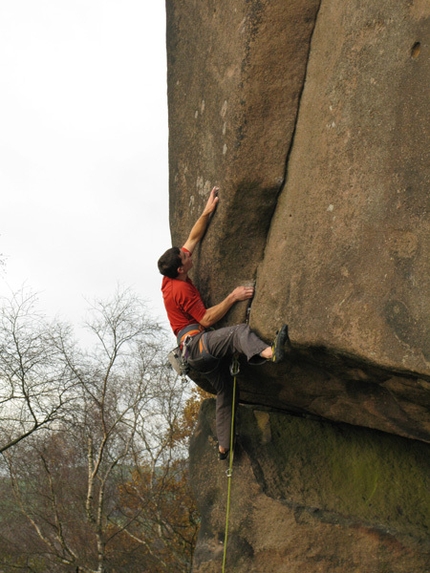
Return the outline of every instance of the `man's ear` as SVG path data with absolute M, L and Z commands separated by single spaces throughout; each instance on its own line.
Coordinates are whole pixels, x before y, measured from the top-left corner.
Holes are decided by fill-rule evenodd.
M 184 270 L 183 272 L 183 266 L 181 266 L 177 268 L 178 275 L 179 274 L 183 274 Z

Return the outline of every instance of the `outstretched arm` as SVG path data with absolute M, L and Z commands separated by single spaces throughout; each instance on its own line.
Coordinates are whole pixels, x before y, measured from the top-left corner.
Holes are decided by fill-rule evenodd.
M 218 187 L 214 187 L 211 192 L 206 205 L 201 215 L 194 225 L 184 246 L 191 254 L 199 242 L 203 237 L 209 223 L 212 214 L 216 209 L 218 201 Z

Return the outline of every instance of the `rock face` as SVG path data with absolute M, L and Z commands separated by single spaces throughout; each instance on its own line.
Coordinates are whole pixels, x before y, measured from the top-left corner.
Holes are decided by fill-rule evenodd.
M 231 502 L 226 559 L 227 570 L 236 573 L 380 573 L 428 572 L 430 563 L 430 445 L 352 426 L 299 418 L 258 408 L 241 406 L 238 411 L 240 436 L 236 447 L 231 489 Z M 204 404 L 191 449 L 191 468 L 198 504 L 204 517 L 195 554 L 193 571 L 200 573 L 219 573 L 222 559 L 226 520 L 227 464 L 216 460 L 216 442 L 213 437 L 214 404 L 212 399 Z
M 220 186 L 220 203 L 196 258 L 194 278 L 208 306 L 220 301 L 238 284 L 255 280 L 256 292 L 250 316 L 251 326 L 268 342 L 282 322 L 288 323 L 292 350 L 285 365 L 241 369 L 241 401 L 287 412 L 353 426 L 378 448 L 382 440 L 394 439 L 396 453 L 411 447 L 426 448 L 430 440 L 430 294 L 428 277 L 430 241 L 430 3 L 426 0 L 380 1 L 300 0 L 167 0 L 167 27 L 170 154 L 170 213 L 173 244 L 182 244 L 214 184 Z M 336 508 L 324 509 L 322 500 L 330 484 L 310 475 L 307 487 L 314 488 L 315 498 L 290 499 L 288 487 L 282 491 L 283 506 L 302 504 L 306 515 L 321 511 L 336 512 Z M 385 509 L 372 517 L 359 512 L 350 519 L 388 532 L 391 528 Z M 338 552 L 341 541 L 328 526 L 317 533 L 327 555 Z M 339 522 L 352 545 L 358 549 L 369 538 L 361 530 Z M 247 306 L 243 303 L 226 316 L 225 323 L 244 321 Z M 420 522 L 405 534 L 421 543 L 429 527 Z M 285 515 L 285 536 L 294 538 L 296 525 L 291 513 Z M 324 563 L 318 571 L 365 571 L 367 567 L 335 569 Z M 428 571 L 430 567 L 400 568 L 394 564 L 391 571 Z M 407 555 L 409 545 L 399 541 L 396 555 Z M 257 462 L 249 452 L 249 468 L 256 472 Z M 296 554 L 289 562 L 300 563 L 303 555 Z M 211 516 L 203 513 L 203 529 Z M 264 526 L 256 537 L 265 538 Z

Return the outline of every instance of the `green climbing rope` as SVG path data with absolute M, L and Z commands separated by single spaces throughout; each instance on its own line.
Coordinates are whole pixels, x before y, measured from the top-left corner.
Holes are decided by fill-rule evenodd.
M 231 420 L 230 435 L 229 464 L 228 470 L 226 472 L 228 480 L 226 516 L 223 557 L 222 566 L 222 573 L 225 573 L 226 560 L 227 556 L 228 533 L 231 499 L 231 489 L 233 468 L 234 450 L 235 417 L 237 384 L 237 376 L 239 372 L 239 362 L 237 356 L 234 356 L 230 370 L 231 374 L 234 378 L 233 383 L 232 410 Z

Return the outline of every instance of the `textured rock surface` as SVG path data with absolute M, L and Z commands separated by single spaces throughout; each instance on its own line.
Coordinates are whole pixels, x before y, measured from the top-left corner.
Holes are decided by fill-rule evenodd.
M 242 406 L 239 410 L 240 435 L 231 486 L 231 508 L 227 549 L 227 570 L 237 573 L 319 573 L 323 572 L 338 573 L 426 573 L 430 562 L 430 446 L 426 444 L 351 426 L 304 419 Z M 204 403 L 191 451 L 192 480 L 201 512 L 204 517 L 194 560 L 193 573 L 215 573 L 220 571 L 223 552 L 227 483 L 226 462 L 217 462 L 213 425 L 214 401 Z
M 292 152 L 289 160 L 287 181 L 278 201 L 264 260 L 260 269 L 255 321 L 266 332 L 269 317 L 281 316 L 289 322 L 291 336 L 297 346 L 323 346 L 393 370 L 430 375 L 430 287 L 428 279 L 430 239 L 428 211 L 430 204 L 430 2 L 345 2 L 339 1 L 322 2 L 313 38 L 306 79 Z M 285 261 L 280 272 L 278 260 Z
M 269 342 L 281 323 L 288 322 L 292 349 L 286 364 L 241 369 L 241 397 L 244 402 L 358 427 L 350 451 L 355 455 L 360 436 L 386 460 L 391 444 L 399 462 L 410 447 L 427 449 L 430 437 L 430 288 L 428 279 L 430 240 L 430 5 L 428 0 L 377 1 L 309 0 L 167 0 L 167 20 L 169 114 L 170 214 L 173 244 L 182 244 L 214 185 L 220 185 L 220 203 L 195 261 L 195 280 L 209 306 L 222 300 L 236 285 L 256 280 L 256 293 L 250 317 L 251 326 Z M 302 499 L 288 489 L 288 470 L 277 473 L 282 502 L 261 484 L 270 478 L 258 472 L 259 452 L 252 448 L 241 461 L 241 481 L 252 467 L 256 482 L 249 486 L 259 503 L 271 505 L 278 533 L 296 541 L 304 532 L 309 544 L 295 551 L 295 541 L 287 541 L 271 571 L 281 571 L 286 558 L 290 571 L 425 572 L 423 553 L 418 547 L 428 534 L 428 523 L 418 522 L 409 530 L 410 513 L 420 512 L 418 497 L 411 498 L 408 515 L 400 508 L 395 526 L 391 523 L 398 504 L 393 496 L 372 515 L 360 511 L 358 500 L 344 510 L 326 503 L 331 476 L 309 473 L 307 488 L 314 493 Z M 218 528 L 224 509 L 218 486 L 202 491 L 203 532 L 197 553 L 200 571 L 213 571 L 201 559 L 210 537 L 214 552 L 219 551 Z M 261 571 L 271 543 L 267 531 L 269 510 L 254 538 L 237 545 L 237 564 L 242 557 L 250 571 Z M 225 323 L 243 322 L 247 310 L 244 302 L 227 315 Z M 252 499 L 243 497 L 243 519 L 258 522 Z M 268 449 L 268 466 L 279 453 L 277 447 Z M 210 462 L 206 451 L 195 481 Z M 406 559 L 417 552 L 416 566 L 408 568 Z M 296 507 L 303 507 L 304 522 L 297 518 Z M 312 470 L 316 458 L 303 457 Z M 319 435 L 326 426 L 317 424 L 313 430 Z M 346 517 L 331 523 L 331 514 Z M 399 481 L 404 466 L 398 467 L 395 473 Z M 387 476 L 387 497 L 392 484 Z M 367 555 L 366 543 L 375 555 Z M 350 556 L 342 546 L 352 547 Z
M 330 418 L 429 441 L 430 339 L 430 289 L 428 279 L 430 228 L 428 217 L 430 174 L 430 5 L 422 0 L 372 3 L 356 2 L 249 1 L 196 3 L 185 0 L 168 3 L 169 117 L 170 125 L 170 209 L 173 243 L 182 243 L 214 184 L 221 186 L 221 201 L 196 261 L 194 277 L 208 305 L 216 303 L 238 284 L 257 279 L 250 324 L 269 341 L 281 322 L 288 322 L 295 358 L 288 368 L 249 374 L 242 398 L 278 407 L 301 409 Z M 238 305 L 226 321 L 242 321 L 246 315 L 244 305 Z M 265 379 L 264 398 L 258 390 L 258 378 Z
M 208 304 L 216 302 L 239 282 L 255 278 L 257 265 L 263 256 L 269 226 L 284 179 L 286 158 L 292 139 L 308 59 L 309 45 L 320 0 L 286 2 L 282 0 L 254 1 L 209 0 L 204 2 L 178 1 L 167 2 L 167 17 L 169 115 L 170 211 L 173 242 L 178 245 L 185 240 L 213 185 L 220 184 L 222 200 L 216 215 L 216 228 L 207 235 L 203 248 L 204 266 L 197 265 L 200 286 L 206 295 Z

